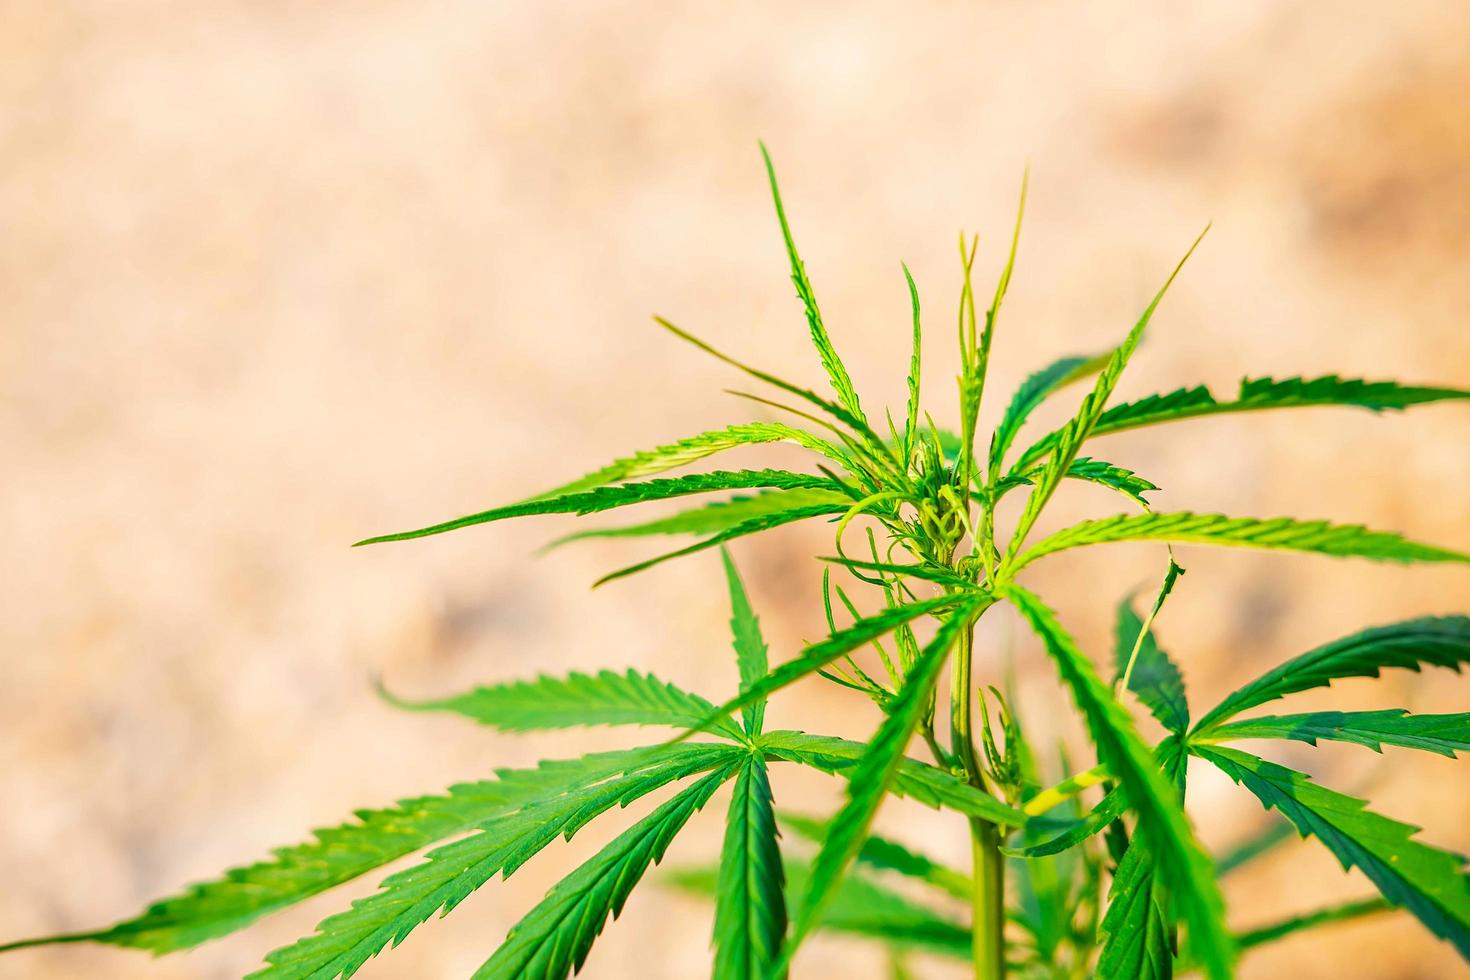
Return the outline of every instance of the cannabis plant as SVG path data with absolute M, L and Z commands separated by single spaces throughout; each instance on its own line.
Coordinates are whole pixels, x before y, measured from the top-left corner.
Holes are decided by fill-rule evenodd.
M 642 523 L 583 531 L 573 537 L 686 535 L 693 542 L 604 576 L 603 582 L 718 548 L 732 610 L 735 692 L 717 702 L 634 670 L 518 680 L 406 707 L 454 713 L 507 732 L 599 725 L 665 726 L 675 733 L 643 747 L 549 761 L 371 811 L 155 904 L 108 929 L 13 943 L 10 948 L 87 940 L 163 953 L 193 947 L 420 850 L 428 854 L 293 944 L 267 955 L 258 980 L 347 978 L 436 913 L 446 914 L 496 875 L 509 876 L 559 836 L 569 838 L 605 812 L 677 784 L 678 790 L 564 878 L 514 926 L 474 977 L 561 979 L 584 965 L 597 935 L 693 816 L 730 783 L 723 847 L 716 868 L 684 867 L 669 882 L 713 897 L 713 975 L 744 980 L 828 974 L 798 956 L 805 940 L 824 929 L 878 939 L 902 976 L 911 950 L 965 958 L 978 978 L 1168 977 L 1181 968 L 1229 978 L 1243 950 L 1316 925 L 1401 907 L 1470 960 L 1470 886 L 1459 856 L 1417 840 L 1415 828 L 1235 745 L 1269 739 L 1399 746 L 1449 755 L 1470 747 L 1470 714 L 1418 715 L 1399 709 L 1259 715 L 1252 710 L 1340 678 L 1470 662 L 1470 618 L 1444 615 L 1371 628 L 1286 660 L 1199 714 L 1191 707 L 1179 669 L 1153 636 L 1152 623 L 1183 573 L 1169 551 L 1157 597 L 1140 613 L 1123 603 L 1111 658 L 1087 657 L 1023 574 L 1040 560 L 1081 547 L 1129 540 L 1261 548 L 1398 562 L 1470 562 L 1470 555 L 1355 525 L 1152 510 L 1148 479 L 1090 454 L 1092 441 L 1114 433 L 1206 416 L 1332 404 L 1384 411 L 1470 396 L 1467 391 L 1336 377 L 1247 378 L 1229 399 L 1198 385 L 1109 405 L 1174 274 L 1114 349 L 1052 362 L 1024 380 L 986 440 L 977 428 L 997 321 L 1013 270 L 1020 218 L 995 290 L 982 314 L 971 281 L 977 246 L 962 237 L 956 428 L 942 428 L 921 405 L 919 292 L 905 269 L 913 316 L 907 403 L 899 414 L 870 415 L 830 339 L 771 175 L 776 214 L 811 338 L 832 390 L 827 395 L 746 364 L 660 317 L 659 325 L 766 387 L 750 397 L 788 420 L 743 422 L 626 456 L 579 479 L 510 505 L 364 543 L 396 542 L 534 514 L 589 515 L 642 503 L 722 493 L 727 496 Z M 812 518 L 833 525 L 833 552 L 821 558 L 827 635 L 774 666 L 726 542 Z M 1309 911 L 1252 933 L 1229 927 L 1219 879 L 1295 828 L 1375 883 L 1382 897 Z M 1096 762 L 1076 770 L 1058 746 L 1035 747 L 1002 678 L 974 676 L 975 623 L 996 605 L 1009 605 L 1040 639 L 1089 734 Z M 1189 757 L 1211 763 L 1281 819 L 1239 851 L 1214 858 L 1201 846 L 1185 809 Z M 767 726 L 767 698 L 813 674 L 874 702 L 883 719 L 866 742 Z M 972 866 L 958 870 L 870 832 L 878 809 L 896 795 L 964 820 L 972 846 Z M 845 801 L 829 820 L 775 810 L 772 771 L 781 763 L 814 768 L 845 780 Z M 1038 518 L 1068 482 L 1097 484 L 1122 496 L 1125 511 L 1038 536 Z M 738 469 L 659 477 L 731 449 L 781 441 L 810 451 L 809 470 Z M 1034 410 L 1073 385 L 1087 388 L 1066 424 L 1027 443 L 1017 442 Z M 1135 718 L 1140 707 L 1155 718 L 1164 736 L 1150 745 Z M 997 521 L 996 512 L 1009 494 L 1024 494 L 1017 518 Z

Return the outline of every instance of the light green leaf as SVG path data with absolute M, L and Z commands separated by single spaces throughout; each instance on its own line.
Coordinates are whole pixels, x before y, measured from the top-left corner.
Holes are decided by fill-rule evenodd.
M 1303 521 L 1291 518 L 1259 519 L 1183 512 L 1124 515 L 1082 522 L 1047 537 L 1023 553 L 1012 565 L 1017 570 L 1041 557 L 1069 548 L 1102 543 L 1145 540 L 1298 551 L 1341 557 L 1357 557 L 1396 562 L 1470 562 L 1470 555 L 1408 540 L 1396 534 L 1370 530 L 1360 525 L 1337 525 L 1324 521 Z
M 1217 725 L 1195 740 L 1214 743 L 1248 739 L 1292 739 L 1316 745 L 1318 738 L 1355 743 L 1380 751 L 1384 744 L 1425 750 L 1453 758 L 1457 751 L 1470 750 L 1470 713 L 1411 715 L 1404 708 L 1379 711 L 1349 712 L 1327 711 L 1281 716 L 1267 716 Z
M 812 880 L 795 915 L 792 935 L 782 955 L 781 963 L 789 964 L 799 946 L 819 921 L 820 913 L 865 840 L 872 821 L 900 767 L 907 748 L 951 647 L 980 610 L 991 601 L 972 599 L 953 608 L 931 641 L 926 645 L 888 709 L 888 713 L 849 778 L 846 801 L 829 826 L 827 836 L 813 864 Z
M 754 612 L 738 572 L 727 549 L 722 548 L 721 553 L 730 595 L 732 612 L 731 627 L 740 680 L 740 691 L 747 691 L 768 673 L 768 648 L 761 634 L 759 621 Z M 763 725 L 765 703 L 764 699 L 747 704 L 743 709 L 744 730 L 751 735 L 759 735 Z
M 1123 343 L 1110 354 L 1108 362 L 1099 375 L 1092 391 L 1086 396 L 1073 419 L 1059 430 L 1051 457 L 1035 479 L 1035 486 L 1029 497 L 1007 550 L 1006 565 L 1010 564 L 1020 550 L 1028 533 L 1076 458 L 1082 445 L 1091 433 L 1101 415 L 1124 369 L 1134 353 L 1155 311 L 1174 279 L 1199 243 L 1200 239 L 1196 239 L 1134 326 Z
M 559 799 L 572 790 L 613 778 L 648 764 L 646 748 L 589 755 L 581 759 L 545 761 L 532 770 L 499 769 L 496 779 L 456 785 L 442 795 L 406 799 L 389 808 L 357 811 L 355 821 L 315 831 L 313 841 L 275 850 L 272 859 L 227 871 L 221 878 L 192 886 L 181 893 L 151 905 L 142 915 L 100 931 L 25 941 L 0 948 L 85 941 L 145 949 L 159 954 L 189 948 L 245 927 L 263 916 L 306 899 L 441 840 L 458 836 L 542 802 Z
M 753 754 L 739 772 L 730 804 L 718 878 L 714 933 L 715 955 L 714 980 L 766 980 L 784 940 L 787 926 L 783 870 L 769 778 L 764 761 Z
M 903 270 L 908 287 L 911 302 L 913 327 L 910 366 L 907 380 L 908 396 L 905 428 L 902 442 L 904 462 L 906 466 L 912 452 L 919 429 L 922 337 L 919 294 L 909 268 L 904 264 Z
M 771 422 L 750 422 L 704 433 L 621 458 L 578 479 L 544 492 L 531 499 L 543 499 L 581 493 L 603 486 L 654 475 L 691 464 L 713 455 L 742 446 L 780 442 L 792 443 L 817 452 L 848 468 L 850 461 L 845 453 L 824 439 L 786 424 Z
M 623 568 L 603 576 L 594 583 L 595 587 L 641 572 L 668 561 L 700 552 L 735 539 L 815 517 L 831 516 L 838 512 L 831 504 L 819 504 L 793 508 L 751 517 L 734 524 L 719 532 L 690 545 Z
M 1131 718 L 1050 611 L 1033 593 L 1013 584 L 1006 587 L 1004 597 L 1013 602 L 1044 643 L 1086 721 L 1101 760 L 1121 784 L 1139 820 L 1139 825 L 1188 924 L 1192 943 L 1207 974 L 1218 979 L 1231 976 L 1234 956 L 1232 942 L 1223 929 L 1224 903 L 1207 856 L 1196 839 L 1174 789 L 1164 777 L 1153 755 L 1140 739 Z
M 840 402 L 853 416 L 866 423 L 866 418 L 861 408 L 856 390 L 846 369 L 831 342 L 825 327 L 803 262 L 798 254 L 785 212 L 771 159 L 765 147 L 761 143 L 761 152 L 766 167 L 773 199 L 791 269 L 792 279 L 804 307 L 810 330 L 812 340 Z
M 680 512 L 669 516 L 627 526 L 594 529 L 577 532 L 556 540 L 550 547 L 556 547 L 578 540 L 598 538 L 636 537 L 679 534 L 710 535 L 723 532 L 752 520 L 827 505 L 833 515 L 845 513 L 855 503 L 850 495 L 835 490 L 821 489 L 794 489 L 761 493 L 751 496 L 737 496 Z
M 940 612 L 976 595 L 949 594 L 885 609 L 871 616 L 865 617 L 805 648 L 798 657 L 779 666 L 740 694 L 711 712 L 699 725 L 691 726 L 691 734 L 748 705 L 767 699 L 770 695 L 824 667 L 839 657 L 861 648 L 903 624 L 924 615 Z
M 910 798 L 936 809 L 943 808 L 1005 826 L 1021 827 L 1028 821 L 1026 814 L 977 789 L 949 772 L 911 758 L 904 758 L 889 789 L 896 795 Z M 794 731 L 765 732 L 756 745 L 768 758 L 793 762 L 845 777 L 853 772 L 866 748 L 864 743 Z
M 682 746 L 633 750 L 636 767 L 596 782 L 579 781 L 563 787 L 561 793 L 532 800 L 515 811 L 477 824 L 475 834 L 431 851 L 423 862 L 388 877 L 376 893 L 354 902 L 349 910 L 323 920 L 316 933 L 267 955 L 268 966 L 250 975 L 250 980 L 330 980 L 349 977 L 387 945 L 400 943 L 411 931 L 437 911 L 446 914 L 498 872 L 507 876 L 560 835 L 568 838 L 596 816 L 615 805 L 624 805 L 675 780 L 706 771 L 726 767 L 745 754 L 743 749 L 729 745 L 686 744 Z
M 551 889 L 544 900 L 511 929 L 502 946 L 473 974 L 473 980 L 563 980 L 575 971 L 580 971 L 592 946 L 610 916 L 616 918 L 649 865 L 660 861 L 675 836 L 736 768 L 732 765 L 709 774 L 639 821 Z
M 822 477 L 771 470 L 754 471 L 724 471 L 597 488 L 592 490 L 553 497 L 543 497 L 486 511 L 418 529 L 373 537 L 357 542 L 355 546 L 414 539 L 510 518 L 546 514 L 571 514 L 584 515 L 639 503 L 669 499 L 693 494 L 735 489 L 773 488 L 778 489 L 832 489 L 834 485 L 830 477 Z
M 1141 634 L 1143 638 L 1128 681 L 1128 689 L 1133 692 L 1166 729 L 1177 734 L 1185 732 L 1189 725 L 1189 710 L 1182 678 L 1177 667 L 1157 643 L 1151 631 L 1144 632 L 1144 622 L 1133 610 L 1131 602 L 1125 600 L 1118 608 L 1115 641 L 1115 654 L 1120 677 L 1126 672 L 1129 660 Z
M 708 715 L 715 708 L 709 701 L 648 674 L 629 670 L 622 674 L 604 670 L 595 675 L 574 672 L 562 678 L 543 675 L 533 680 L 478 687 L 450 698 L 417 701 L 405 700 L 384 692 L 392 704 L 408 710 L 456 713 L 505 732 L 525 732 L 600 725 L 658 725 L 686 728 Z M 741 731 L 729 722 L 710 730 L 740 740 Z
M 1073 356 L 1062 358 L 1029 375 L 1017 390 L 993 433 L 990 451 L 991 482 L 996 483 L 1006 454 L 1013 444 L 1016 436 L 1033 411 L 1043 403 L 1048 396 L 1103 369 L 1111 355 L 1110 353 L 1088 357 Z
M 1365 802 L 1314 784 L 1306 775 L 1236 750 L 1218 746 L 1193 746 L 1192 751 L 1216 765 L 1234 781 L 1248 789 L 1267 809 L 1276 808 L 1293 823 L 1303 836 L 1316 836 L 1338 859 L 1345 869 L 1358 867 L 1390 902 L 1408 909 L 1436 935 L 1454 944 L 1462 956 L 1470 958 L 1470 879 L 1464 872 L 1464 857 L 1414 841 L 1417 829 L 1367 810 Z
M 1462 664 L 1470 663 L 1470 616 L 1425 617 L 1371 629 L 1332 642 L 1287 661 L 1227 697 L 1195 725 L 1196 734 L 1203 733 L 1240 712 L 1300 691 L 1327 686 L 1335 679 L 1353 677 L 1377 677 L 1382 668 L 1403 668 L 1418 671 L 1422 664 L 1459 670 Z

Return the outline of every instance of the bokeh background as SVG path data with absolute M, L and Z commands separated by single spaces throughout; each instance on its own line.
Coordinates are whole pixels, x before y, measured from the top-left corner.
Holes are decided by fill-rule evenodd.
M 1335 372 L 1470 386 L 1470 7 L 1430 0 L 1136 4 L 910 2 L 898 5 L 411 2 L 59 2 L 0 1 L 0 658 L 0 938 L 94 926 L 363 807 L 550 755 L 627 743 L 627 732 L 504 737 L 449 718 L 397 714 L 373 696 L 372 674 L 415 696 L 544 671 L 635 665 L 716 697 L 734 684 L 717 558 L 706 555 L 589 593 L 596 575 L 651 550 L 617 541 L 531 555 L 570 524 L 553 518 L 362 551 L 348 541 L 521 497 L 628 451 L 750 417 L 728 370 L 652 328 L 655 311 L 800 380 L 821 379 L 787 276 L 755 146 L 769 142 L 828 322 L 870 404 L 901 404 L 908 327 L 903 258 L 927 297 L 929 405 L 951 419 L 957 230 L 980 230 L 984 278 L 996 272 L 1022 169 L 1031 164 L 1032 204 L 994 363 L 996 392 L 1057 355 L 1113 344 L 1206 220 L 1215 227 L 1169 298 L 1118 397 L 1204 381 L 1227 393 L 1240 375 Z M 1158 481 L 1160 506 L 1351 519 L 1470 548 L 1470 414 L 1451 404 L 1395 418 L 1326 410 L 1224 419 L 1111 439 L 1106 453 Z M 1367 624 L 1470 607 L 1470 573 L 1181 548 L 1189 574 L 1158 626 L 1200 704 L 1311 644 Z M 465 977 L 550 884 L 632 815 L 615 815 L 424 928 L 361 977 Z M 1470 849 L 1470 787 L 1462 760 L 1299 744 L 1273 753 L 1341 788 L 1367 791 L 1438 844 Z M 34 951 L 0 957 L 0 978 L 230 978 L 374 886 L 377 875 L 198 951 L 161 960 L 107 948 Z M 1242 977 L 1440 978 L 1468 975 L 1449 949 L 1401 914 L 1296 939 L 1243 962 Z M 704 970 L 710 913 L 653 875 L 592 953 L 590 977 L 684 978 Z M 814 555 L 830 547 L 826 529 L 799 526 L 736 547 L 777 657 L 821 633 Z M 1112 606 L 1162 571 L 1158 548 L 1128 545 L 1038 567 L 1031 577 L 1098 657 L 1106 656 Z M 1228 883 L 1232 922 L 1244 927 L 1370 889 L 1314 846 L 1293 844 Z M 1470 685 L 1453 674 L 1398 674 L 1297 700 L 1296 705 L 1464 710 Z M 1035 644 L 999 616 L 978 669 L 987 677 L 1014 643 L 1024 711 L 1045 729 L 1067 704 Z M 870 704 L 813 682 L 777 699 L 772 718 L 861 736 L 876 723 Z M 1204 838 L 1222 848 L 1262 825 L 1256 802 L 1202 771 L 1191 801 Z M 966 853 L 963 824 L 899 804 L 882 813 L 883 830 L 960 861 Z M 807 976 L 878 976 L 883 960 L 862 943 L 820 940 L 806 954 Z M 836 782 L 787 770 L 777 777 L 781 802 L 817 813 L 836 805 Z M 721 796 L 665 862 L 699 864 L 718 850 Z M 1114 500 L 1082 487 L 1066 498 L 1076 515 L 1114 512 Z M 921 976 L 960 975 L 948 964 L 919 960 Z M 796 460 L 780 448 L 746 460 Z

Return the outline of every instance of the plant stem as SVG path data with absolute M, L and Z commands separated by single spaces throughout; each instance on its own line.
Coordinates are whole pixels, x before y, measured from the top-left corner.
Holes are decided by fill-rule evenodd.
M 972 913 L 972 956 L 976 980 L 1004 980 L 1006 970 L 1004 952 L 1004 869 L 1000 846 L 1000 831 L 993 823 L 973 817 L 970 821 L 973 868 Z M 975 625 L 971 623 L 961 634 L 953 666 L 951 694 L 951 748 L 972 785 L 985 791 L 984 778 L 976 755 L 971 712 L 971 667 Z

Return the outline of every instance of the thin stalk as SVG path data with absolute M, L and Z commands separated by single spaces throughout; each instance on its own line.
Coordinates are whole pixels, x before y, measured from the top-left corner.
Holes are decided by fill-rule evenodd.
M 973 869 L 972 902 L 972 956 L 975 980 L 1004 980 L 1006 970 L 1004 950 L 1004 860 L 1000 852 L 1000 831 L 993 823 L 973 817 L 970 821 Z M 971 784 L 982 791 L 986 789 L 974 742 L 971 706 L 971 667 L 975 629 L 972 622 L 961 634 L 953 666 L 951 697 L 951 724 L 952 750 Z

